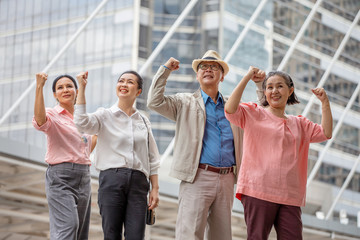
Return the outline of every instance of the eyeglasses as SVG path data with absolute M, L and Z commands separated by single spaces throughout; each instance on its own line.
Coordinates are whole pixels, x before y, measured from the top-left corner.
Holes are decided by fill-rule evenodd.
M 222 66 L 217 65 L 203 64 L 199 64 L 199 68 L 202 70 L 207 70 L 210 66 L 211 70 L 216 71 L 217 71 L 222 68 L 220 67 Z

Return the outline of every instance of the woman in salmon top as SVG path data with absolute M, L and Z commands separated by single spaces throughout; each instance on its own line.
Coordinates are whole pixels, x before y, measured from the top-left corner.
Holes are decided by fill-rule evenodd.
M 292 116 L 285 113 L 286 105 L 299 103 L 294 92 L 294 84 L 290 76 L 286 73 L 278 71 L 269 72 L 265 79 L 265 72 L 251 66 L 248 72 L 243 78 L 233 92 L 225 106 L 226 117 L 232 123 L 244 129 L 243 157 L 237 184 L 236 197 L 241 200 L 244 207 L 245 220 L 247 225 L 248 239 L 267 239 L 274 224 L 278 239 L 302 239 L 301 206 L 305 206 L 306 192 L 307 168 L 309 144 L 313 142 L 322 142 L 332 137 L 332 117 L 329 100 L 324 89 L 320 88 L 311 90 L 322 103 L 322 118 L 321 125 L 314 123 L 302 116 Z M 256 82 L 263 81 L 264 97 L 260 106 L 254 103 L 240 103 L 243 92 L 250 79 Z
M 96 142 L 96 136 L 92 139 L 90 135 L 82 134 L 79 133 L 73 121 L 74 106 L 77 94 L 77 86 L 74 78 L 68 75 L 63 75 L 59 76 L 53 81 L 52 88 L 54 97 L 57 99 L 58 103 L 54 108 L 45 108 L 43 89 L 48 77 L 47 73 L 39 73 L 35 75 L 37 83 L 34 110 L 33 126 L 38 130 L 43 131 L 47 137 L 47 149 L 45 160 L 48 164 L 45 182 L 46 194 L 49 208 L 50 228 L 50 239 L 55 240 L 65 240 L 88 239 L 90 212 L 91 195 L 90 174 L 89 167 L 91 163 L 89 157 L 90 153 Z

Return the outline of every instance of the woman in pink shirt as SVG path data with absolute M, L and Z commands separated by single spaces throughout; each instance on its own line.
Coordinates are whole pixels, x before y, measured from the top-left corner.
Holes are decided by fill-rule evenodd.
M 278 239 L 302 239 L 301 206 L 305 206 L 306 192 L 307 168 L 309 144 L 313 142 L 322 142 L 332 137 L 332 117 L 329 100 L 324 89 L 320 88 L 311 90 L 322 103 L 322 118 L 321 125 L 314 123 L 302 116 L 292 116 L 285 113 L 286 105 L 299 103 L 294 92 L 294 84 L 290 76 L 286 73 L 278 71 L 269 72 L 265 79 L 265 72 L 251 66 L 248 72 L 243 78 L 233 92 L 225 106 L 225 113 L 228 120 L 244 129 L 243 158 L 238 178 L 236 196 L 243 203 L 245 219 L 247 226 L 248 239 L 267 239 L 273 225 L 276 231 Z M 243 92 L 251 78 L 255 82 L 263 82 L 264 96 L 259 107 L 256 103 L 240 103 Z
M 33 126 L 37 129 L 44 132 L 47 137 L 47 152 L 44 160 L 48 163 L 45 182 L 46 194 L 49 208 L 50 228 L 50 239 L 65 240 L 88 239 L 91 199 L 90 171 L 89 167 L 91 163 L 89 157 L 90 153 L 96 142 L 96 136 L 93 140 L 90 135 L 80 134 L 74 124 L 73 120 L 74 106 L 77 94 L 77 86 L 74 78 L 68 75 L 62 75 L 57 77 L 53 82 L 52 88 L 54 96 L 59 104 L 53 108 L 45 108 L 43 92 L 43 88 L 48 77 L 46 73 L 37 73 L 36 78 L 37 83 L 34 110 Z

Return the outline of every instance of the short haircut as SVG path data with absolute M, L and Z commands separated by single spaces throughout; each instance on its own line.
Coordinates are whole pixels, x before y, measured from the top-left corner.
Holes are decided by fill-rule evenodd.
M 277 76 L 278 76 L 282 77 L 289 88 L 293 87 L 294 89 L 293 93 L 290 95 L 287 101 L 287 105 L 291 105 L 295 104 L 300 103 L 295 93 L 295 89 L 293 81 L 289 74 L 286 73 L 281 71 L 272 71 L 268 73 L 265 79 L 262 84 L 263 91 L 264 89 L 265 91 L 267 81 L 270 77 Z M 266 98 L 265 93 L 260 101 L 260 104 L 263 106 L 268 106 L 269 104 Z

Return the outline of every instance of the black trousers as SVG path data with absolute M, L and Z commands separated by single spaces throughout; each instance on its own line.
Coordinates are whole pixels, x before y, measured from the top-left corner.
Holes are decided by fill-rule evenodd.
M 102 219 L 102 226 L 105 240 L 122 240 L 122 229 L 124 225 L 124 235 L 126 240 L 140 240 L 144 239 L 145 227 L 145 217 L 147 205 L 147 194 L 149 190 L 149 183 L 145 175 L 141 172 L 136 170 L 125 168 L 116 168 L 105 170 L 100 172 L 99 179 L 98 202 Z

